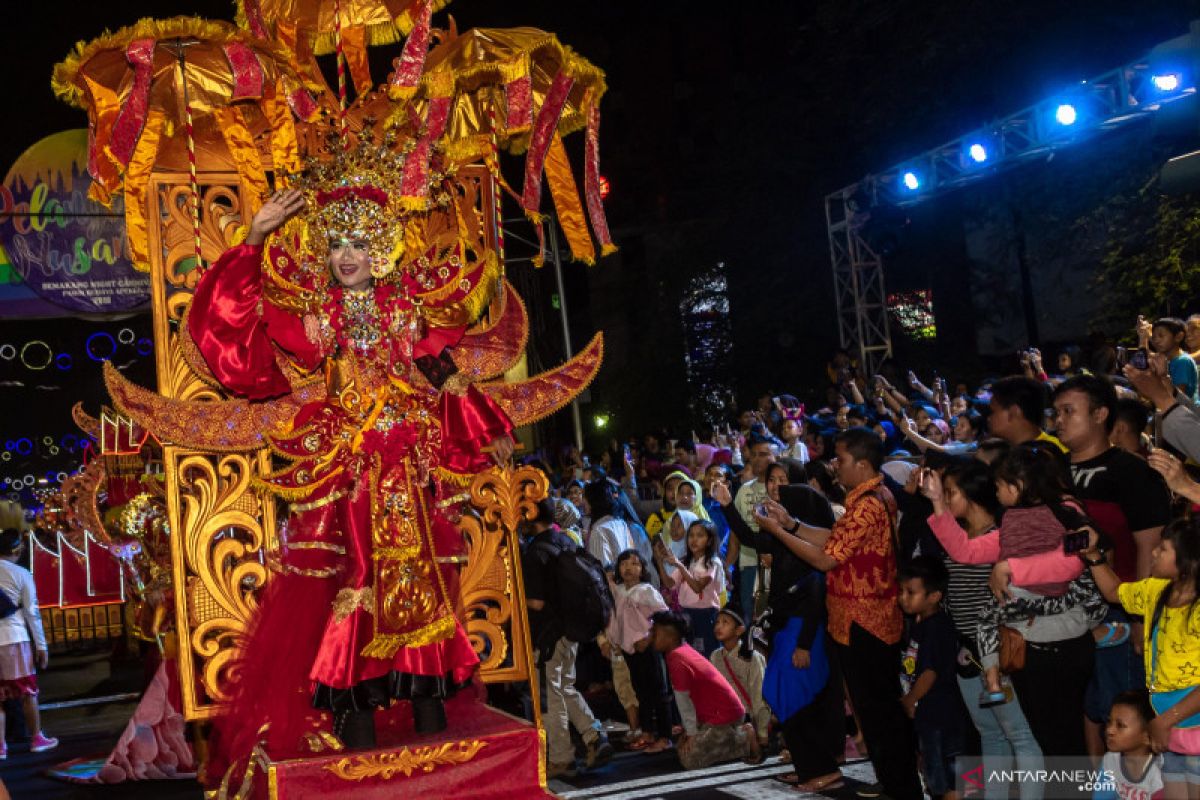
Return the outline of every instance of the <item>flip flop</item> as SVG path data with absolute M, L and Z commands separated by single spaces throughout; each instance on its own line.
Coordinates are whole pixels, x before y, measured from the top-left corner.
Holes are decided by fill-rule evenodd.
M 1106 631 L 1103 637 L 1096 641 L 1096 649 L 1102 649 L 1116 647 L 1125 643 L 1129 640 L 1131 631 L 1131 626 L 1126 623 L 1118 622 L 1104 623 Z
M 840 775 L 835 778 L 831 778 L 824 780 L 820 780 L 805 784 L 798 784 L 794 786 L 795 790 L 806 793 L 818 793 L 843 788 L 845 785 L 843 777 Z

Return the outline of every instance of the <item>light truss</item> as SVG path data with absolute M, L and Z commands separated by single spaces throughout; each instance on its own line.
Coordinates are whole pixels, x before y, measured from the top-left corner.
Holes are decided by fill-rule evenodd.
M 1191 33 L 1158 45 L 1144 57 L 1091 78 L 1056 95 L 853 183 L 826 196 L 825 207 L 841 345 L 853 353 L 870 375 L 892 353 L 882 258 L 871 250 L 861 232 L 861 225 L 870 217 L 868 206 L 909 206 L 990 177 L 999 172 L 1145 118 L 1171 103 L 1195 96 L 1197 75 L 1200 71 L 1200 23 L 1193 23 Z M 1174 74 L 1178 84 L 1168 91 L 1155 83 L 1155 75 Z M 1056 117 L 1060 106 L 1069 105 L 1075 115 L 1072 124 L 1064 124 Z M 972 156 L 971 146 L 981 146 L 982 160 Z

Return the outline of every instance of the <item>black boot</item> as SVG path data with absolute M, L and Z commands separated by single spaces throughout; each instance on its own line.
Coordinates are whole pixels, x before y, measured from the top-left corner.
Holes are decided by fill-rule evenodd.
M 412 700 L 415 733 L 436 733 L 446 729 L 447 721 L 443 700 L 435 697 L 417 697 Z
M 334 735 L 349 749 L 373 749 L 376 745 L 374 721 L 374 711 L 370 709 L 362 710 L 349 709 L 337 712 L 334 717 Z

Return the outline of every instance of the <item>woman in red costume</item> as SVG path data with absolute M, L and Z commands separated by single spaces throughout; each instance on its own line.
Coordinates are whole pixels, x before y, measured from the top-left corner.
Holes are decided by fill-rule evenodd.
M 460 378 L 448 353 L 465 331 L 432 313 L 440 301 L 462 297 L 468 288 L 459 246 L 444 258 L 426 253 L 398 265 L 402 236 L 398 207 L 372 175 L 342 173 L 338 178 L 274 194 L 255 216 L 244 243 L 223 254 L 199 283 L 189 313 L 188 329 L 213 373 L 230 393 L 253 399 L 277 397 L 293 390 L 281 364 L 324 377 L 327 397 L 302 408 L 285 431 L 267 436 L 272 450 L 290 465 L 262 479 L 263 488 L 290 502 L 290 513 L 271 567 L 278 573 L 266 590 L 234 669 L 228 713 L 215 723 L 206 775 L 231 790 L 244 780 L 232 770 L 260 743 L 275 757 L 295 754 L 331 732 L 350 748 L 374 746 L 374 710 L 398 700 L 412 701 L 416 732 L 434 732 L 447 726 L 442 700 L 471 679 L 479 661 L 454 611 L 453 575 L 436 561 L 462 540 L 445 514 L 460 501 L 465 478 L 512 456 L 511 423 L 495 403 Z M 278 275 L 301 274 L 306 267 L 324 274 L 305 307 L 280 296 Z M 277 235 L 271 244 L 302 243 L 302 247 L 264 246 L 290 219 L 304 213 L 305 237 Z

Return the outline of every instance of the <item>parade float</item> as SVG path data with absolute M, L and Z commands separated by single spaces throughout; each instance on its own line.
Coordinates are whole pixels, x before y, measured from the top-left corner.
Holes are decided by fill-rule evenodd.
M 289 541 L 285 520 L 344 500 L 317 487 L 334 486 L 396 401 L 418 417 L 418 397 L 445 406 L 471 396 L 518 427 L 532 424 L 569 403 L 597 374 L 604 349 L 599 335 L 562 367 L 529 378 L 512 376 L 530 332 L 522 300 L 505 278 L 502 206 L 508 196 L 541 231 L 544 181 L 573 257 L 589 263 L 613 250 L 599 193 L 599 102 L 605 90 L 603 73 L 545 31 L 530 28 L 458 30 L 452 18 L 435 27 L 436 0 L 243 0 L 235 23 L 191 18 L 147 20 L 80 45 L 54 70 L 55 93 L 88 113 L 89 197 L 106 205 L 122 203 L 130 258 L 150 277 L 157 387 L 140 387 L 106 364 L 105 377 L 115 410 L 161 443 L 163 491 L 182 716 L 201 725 L 228 717 L 245 663 L 238 659 L 265 591 L 288 569 L 300 547 L 335 552 L 337 545 Z M 516 529 L 547 491 L 546 477 L 530 467 L 481 469 L 478 447 L 467 471 L 438 459 L 411 472 L 430 483 L 404 485 L 437 497 L 438 516 L 457 525 L 456 542 L 424 543 L 428 563 L 403 562 L 417 550 L 383 548 L 403 576 L 434 576 L 479 665 L 475 686 L 447 700 L 445 730 L 418 734 L 406 702 L 375 713 L 376 746 L 351 751 L 333 734 L 331 714 L 311 708 L 302 736 L 265 728 L 252 750 L 206 778 L 214 796 L 317 797 L 350 790 L 363 797 L 428 792 L 437 797 L 544 797 L 545 757 L 535 691 L 533 725 L 481 703 L 479 684 L 536 680 L 524 607 Z M 446 344 L 434 361 L 447 371 L 410 370 L 371 391 L 330 374 L 337 366 L 306 370 L 277 347 L 268 355 L 276 388 L 259 398 L 231 390 L 189 317 L 195 292 L 218 292 L 222 253 L 241 252 L 251 218 L 291 186 L 322 202 L 378 201 L 401 232 L 376 284 L 405 295 L 414 341 Z M 311 268 L 320 250 L 313 217 L 294 219 L 272 236 L 261 264 L 262 307 L 319 317 L 327 288 Z M 344 427 L 345 441 L 324 441 L 292 424 L 317 407 L 334 409 Z M 371 489 L 390 536 L 407 526 L 408 490 Z M 395 588 L 381 571 L 374 585 L 355 588 L 353 602 L 383 620 Z M 366 53 L 373 46 L 399 46 L 392 72 L 376 86 Z M 352 162 L 376 176 L 370 189 L 333 189 L 337 170 Z M 580 130 L 585 136 L 582 196 L 562 139 Z M 513 189 L 501 173 L 501 160 L 523 158 L 522 185 Z M 391 653 L 409 639 L 397 635 L 373 639 L 369 654 Z M 317 59 L 332 53 L 337 81 L 326 82 Z M 423 443 L 412 450 L 424 465 Z

